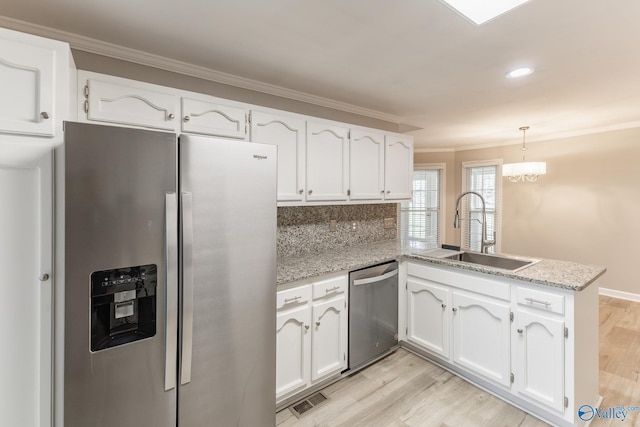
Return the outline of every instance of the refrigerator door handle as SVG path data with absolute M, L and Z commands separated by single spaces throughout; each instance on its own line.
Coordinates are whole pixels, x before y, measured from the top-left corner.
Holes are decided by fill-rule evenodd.
M 165 276 L 166 284 L 165 288 L 166 292 L 166 318 L 165 341 L 165 392 L 176 387 L 177 375 L 177 326 L 178 315 L 177 311 L 178 291 L 178 234 L 177 230 L 178 222 L 178 217 L 177 196 L 175 192 L 166 192 L 165 197 L 165 255 L 166 269 Z
M 183 276 L 182 290 L 183 294 L 182 334 L 181 371 L 181 385 L 188 384 L 191 380 L 192 349 L 193 329 L 193 315 L 194 311 L 193 307 L 194 299 L 193 262 L 193 221 L 192 194 L 186 192 L 181 194 L 182 202 L 183 248 L 183 268 L 182 272 Z

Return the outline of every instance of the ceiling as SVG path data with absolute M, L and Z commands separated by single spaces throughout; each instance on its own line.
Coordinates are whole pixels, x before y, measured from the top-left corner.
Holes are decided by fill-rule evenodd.
M 306 95 L 335 102 L 335 107 L 401 123 L 401 129 L 421 128 L 410 132 L 415 136 L 416 148 L 437 150 L 521 142 L 520 126 L 528 125 L 527 142 L 606 130 L 640 126 L 640 31 L 636 26 L 640 11 L 639 0 L 533 0 L 478 27 L 437 0 L 193 0 L 185 2 L 162 0 L 55 0 L 1 0 L 0 16 L 62 31 L 64 35 L 77 35 L 144 52 L 238 77 L 239 85 L 251 83 L 253 88 L 294 98 Z M 522 64 L 536 67 L 535 74 L 519 79 L 506 79 L 504 73 Z

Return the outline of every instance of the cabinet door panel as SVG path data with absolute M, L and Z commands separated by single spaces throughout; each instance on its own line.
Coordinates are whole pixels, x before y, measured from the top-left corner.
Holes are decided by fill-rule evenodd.
M 10 40 L 0 40 L 0 95 L 0 132 L 35 135 L 53 136 L 56 113 L 54 109 L 54 78 L 55 52 L 51 49 L 47 49 Z
M 0 301 L 4 302 L 0 315 L 0 341 L 6 346 L 0 353 L 0 412 L 3 426 L 37 426 L 51 423 L 52 381 L 52 322 L 53 318 L 52 277 L 44 278 L 42 274 L 52 275 L 52 180 L 51 153 L 46 153 L 39 159 L 14 165 L 0 164 L 0 198 L 2 205 L 0 213 L 0 269 L 2 276 L 0 283 Z M 0 151 L 21 150 L 17 142 L 13 146 L 0 144 Z
M 452 297 L 453 309 L 453 354 L 454 362 L 486 378 L 505 386 L 510 386 L 510 371 L 511 367 L 510 358 L 510 307 L 509 303 L 480 296 L 454 291 Z
M 274 144 L 278 146 L 278 201 L 304 201 L 305 151 L 305 121 L 297 118 L 281 116 L 253 111 L 251 117 L 251 141 L 261 143 Z
M 357 130 L 352 130 L 350 144 L 350 159 L 349 178 L 350 200 L 379 200 L 383 199 L 384 173 L 384 135 L 380 133 L 369 132 L 365 132 Z
M 450 310 L 446 310 L 450 306 L 448 289 L 437 285 L 409 278 L 407 286 L 407 312 L 408 316 L 407 329 L 407 339 L 412 342 L 445 358 L 449 358 L 450 350 L 450 344 L 449 339 L 451 331 L 450 324 Z
M 186 98 L 182 98 L 182 117 L 181 121 L 182 131 L 186 132 L 242 139 L 245 139 L 246 133 L 246 116 L 247 112 L 245 109 L 231 106 L 218 104 L 213 102 L 207 102 Z
M 516 315 L 516 346 L 517 350 L 516 363 L 516 380 L 518 387 L 518 393 L 558 411 L 563 411 L 564 407 L 564 320 L 518 311 Z
M 177 118 L 179 104 L 177 96 L 138 87 L 122 84 L 91 79 L 87 81 L 88 89 L 88 107 L 87 118 L 91 120 L 128 125 L 148 127 L 158 129 L 176 131 L 177 127 Z
M 277 345 L 276 350 L 276 398 L 279 399 L 284 396 L 306 388 L 310 383 L 311 356 L 310 352 L 311 336 L 310 324 L 311 320 L 310 306 L 306 305 L 299 308 L 277 314 L 276 339 Z
M 306 155 L 306 180 L 307 187 L 306 201 L 332 201 L 347 200 L 349 151 L 348 129 L 340 127 L 325 125 L 309 122 L 307 126 Z
M 411 199 L 412 195 L 413 167 L 413 141 L 408 137 L 393 136 L 387 135 L 385 145 L 385 199 L 390 200 L 407 199 Z
M 346 306 L 344 297 L 321 303 L 315 303 L 312 308 L 313 325 L 312 346 L 312 381 L 316 381 L 323 378 L 340 372 L 346 368 L 347 325 Z

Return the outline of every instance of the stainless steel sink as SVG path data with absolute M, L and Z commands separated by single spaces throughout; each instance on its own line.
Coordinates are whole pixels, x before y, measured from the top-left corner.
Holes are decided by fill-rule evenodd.
M 450 256 L 444 257 L 444 259 L 447 259 L 486 266 L 511 271 L 517 271 L 536 263 L 540 260 L 518 258 L 472 252 L 461 252 Z

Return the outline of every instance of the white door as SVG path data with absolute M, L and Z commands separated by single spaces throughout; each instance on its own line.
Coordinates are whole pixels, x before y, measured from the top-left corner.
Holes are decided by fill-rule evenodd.
M 565 346 L 564 329 L 564 323 L 562 319 L 552 318 L 519 310 L 516 314 L 516 340 L 515 377 L 518 393 L 558 411 L 564 411 L 564 350 Z
M 251 116 L 251 141 L 261 143 L 274 144 L 278 146 L 278 201 L 304 201 L 305 151 L 305 121 L 297 118 L 282 116 L 262 112 L 252 111 Z
M 17 140 L 13 145 L 0 143 L 0 301 L 4 302 L 0 313 L 0 341 L 3 345 L 0 355 L 0 413 L 2 417 L 0 424 L 10 426 L 40 427 L 51 426 L 52 402 L 52 331 L 53 327 L 52 284 L 52 155 L 48 149 L 34 158 L 23 150 L 18 150 L 22 141 Z
M 510 371 L 511 367 L 510 358 L 510 303 L 460 291 L 454 291 L 452 295 L 453 333 L 453 358 L 455 363 L 468 369 L 473 373 L 484 377 L 504 386 L 510 387 Z
M 119 124 L 145 127 L 164 130 L 177 131 L 179 100 L 177 96 L 150 89 L 143 83 L 128 81 L 126 83 L 89 79 L 87 83 L 87 120 L 98 121 Z
M 448 288 L 409 277 L 407 284 L 407 340 L 448 360 L 450 353 L 451 316 L 450 303 L 450 292 Z
M 245 109 L 236 107 L 186 98 L 181 98 L 182 108 L 181 128 L 183 132 L 227 137 L 241 139 L 245 139 L 247 132 L 247 112 Z
M 384 145 L 385 137 L 383 133 L 367 132 L 359 130 L 351 130 L 350 148 L 349 187 L 351 200 L 382 200 L 384 193 Z
M 332 201 L 347 200 L 348 183 L 349 147 L 348 129 L 341 127 L 308 122 L 307 127 L 306 154 L 306 201 Z
M 315 303 L 312 307 L 313 327 L 312 340 L 312 380 L 313 382 L 333 374 L 339 373 L 346 368 L 347 326 L 347 315 L 345 298 L 343 297 L 320 303 Z
M 305 388 L 310 384 L 311 360 L 311 310 L 309 306 L 305 306 L 277 314 L 276 329 L 276 399 L 278 400 L 282 397 Z
M 3 40 L 1 31 L 0 34 L 0 132 L 33 135 L 53 136 L 56 113 L 54 109 L 54 81 L 55 51 L 12 40 Z
M 385 199 L 390 200 L 407 199 L 411 199 L 412 195 L 413 165 L 413 140 L 409 137 L 387 135 L 385 143 Z

